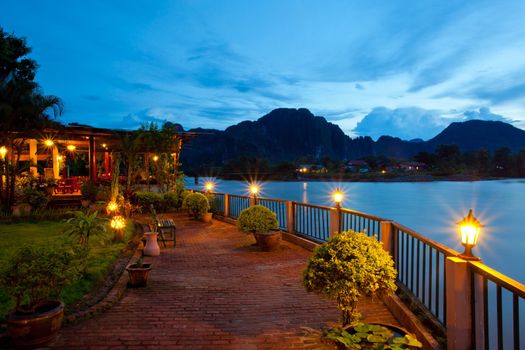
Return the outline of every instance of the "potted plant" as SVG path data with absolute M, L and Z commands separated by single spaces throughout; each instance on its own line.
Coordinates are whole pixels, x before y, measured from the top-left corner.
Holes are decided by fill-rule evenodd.
M 361 296 L 370 296 L 393 293 L 396 289 L 396 272 L 392 258 L 383 248 L 381 242 L 362 233 L 347 231 L 330 238 L 329 241 L 316 248 L 308 263 L 303 275 L 303 284 L 307 291 L 319 293 L 337 301 L 338 306 L 342 313 L 342 320 L 343 326 L 354 324 L 359 320 L 361 316 L 357 309 L 357 303 Z
M 38 347 L 54 340 L 61 326 L 63 315 L 64 303 L 53 298 L 58 298 L 65 284 L 79 276 L 82 270 L 81 258 L 82 252 L 75 247 L 59 246 L 34 247 L 24 246 L 17 251 L 0 272 L 0 283 L 5 293 L 13 298 L 16 302 L 16 308 L 7 315 L 8 334 L 12 345 L 16 347 Z
M 126 269 L 128 272 L 129 277 L 129 281 L 128 285 L 132 287 L 142 287 L 147 285 L 147 281 L 149 276 L 149 274 L 152 268 L 152 264 L 147 264 L 143 263 L 143 256 L 141 256 L 135 263 L 128 265 Z
M 358 349 L 365 350 L 380 349 L 384 350 L 388 349 L 392 350 L 413 349 L 421 348 L 422 345 L 413 334 L 408 333 L 405 329 L 390 325 L 371 324 L 358 322 L 354 324 L 344 326 L 334 325 L 321 331 L 310 328 L 305 328 L 307 335 L 313 339 L 320 338 L 336 345 L 340 349 Z
M 95 202 L 97 196 L 98 190 L 98 189 L 93 183 L 90 179 L 83 181 L 81 188 L 81 193 L 82 197 L 81 202 L 82 206 L 85 208 L 89 207 L 90 203 Z
M 189 215 L 196 219 L 202 219 L 207 212 L 209 211 L 210 207 L 208 200 L 205 195 L 197 192 L 189 194 L 184 198 L 182 208 L 188 211 Z
M 279 246 L 281 238 L 281 234 L 278 230 L 278 221 L 275 213 L 263 206 L 259 205 L 255 205 L 242 211 L 238 218 L 237 227 L 240 231 L 253 234 L 259 247 L 264 251 L 271 251 L 276 250 Z

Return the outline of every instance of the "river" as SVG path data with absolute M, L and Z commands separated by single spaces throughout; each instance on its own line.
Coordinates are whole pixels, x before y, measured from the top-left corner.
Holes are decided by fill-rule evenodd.
M 320 205 L 333 205 L 330 194 L 336 187 L 340 187 L 346 195 L 341 206 L 396 221 L 424 235 L 461 252 L 463 248 L 460 243 L 456 224 L 472 208 L 476 217 L 486 226 L 482 228 L 478 244 L 473 250 L 474 254 L 481 257 L 485 264 L 520 282 L 525 284 L 525 270 L 522 263 L 525 250 L 525 179 L 466 182 L 439 181 L 433 182 L 283 182 L 278 181 L 261 183 L 261 197 L 284 199 Z M 217 181 L 215 192 L 248 195 L 248 184 L 242 181 Z M 201 178 L 199 186 L 193 183 L 193 178 L 188 178 L 187 187 L 201 190 L 205 180 Z

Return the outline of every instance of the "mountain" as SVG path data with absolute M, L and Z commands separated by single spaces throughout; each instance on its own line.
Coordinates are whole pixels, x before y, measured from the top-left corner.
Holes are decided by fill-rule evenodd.
M 483 148 L 492 151 L 502 147 L 508 147 L 514 152 L 525 149 L 525 131 L 503 122 L 497 121 L 470 120 L 463 122 L 454 122 L 433 138 L 426 142 L 432 149 L 442 144 L 455 144 L 459 145 L 462 151 L 468 151 L 477 150 Z
M 525 131 L 503 122 L 474 120 L 452 123 L 438 135 L 427 141 L 416 139 L 408 141 L 389 136 L 382 136 L 375 142 L 369 136 L 350 138 L 336 125 L 329 122 L 323 117 L 315 116 L 307 109 L 280 108 L 274 110 L 255 121 L 245 121 L 221 131 L 212 129 L 193 129 L 188 131 L 202 134 L 184 145 L 182 156 L 182 162 L 186 168 L 222 166 L 227 161 L 244 155 L 267 159 L 271 162 L 308 160 L 315 162 L 327 156 L 333 159 L 355 159 L 371 155 L 376 156 L 382 155 L 402 159 L 408 159 L 422 151 L 433 152 L 440 144 L 457 144 L 463 152 L 484 148 L 492 152 L 500 147 L 508 147 L 514 152 L 525 148 Z

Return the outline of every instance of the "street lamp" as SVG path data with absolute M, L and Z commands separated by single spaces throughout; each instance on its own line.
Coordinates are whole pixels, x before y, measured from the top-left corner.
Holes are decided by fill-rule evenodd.
M 54 145 L 54 141 L 51 139 L 46 139 L 44 142 L 45 146 L 50 147 L 52 147 Z
M 344 194 L 338 187 L 333 193 L 332 195 L 333 199 L 336 204 L 336 208 L 340 208 L 340 205 L 343 199 L 344 195 Z
M 5 160 L 5 157 L 7 153 L 7 148 L 5 146 L 1 146 L 0 149 L 0 158 L 1 156 L 2 160 Z
M 479 235 L 480 230 L 483 225 L 474 217 L 472 209 L 470 209 L 468 215 L 461 220 L 461 221 L 457 223 L 459 227 L 461 242 L 465 249 L 463 253 L 459 255 L 459 257 L 468 260 L 475 260 L 479 261 L 480 258 L 472 254 L 472 248 L 476 245 Z
M 212 181 L 209 181 L 205 183 L 205 188 L 207 193 L 212 191 L 214 189 L 215 185 Z

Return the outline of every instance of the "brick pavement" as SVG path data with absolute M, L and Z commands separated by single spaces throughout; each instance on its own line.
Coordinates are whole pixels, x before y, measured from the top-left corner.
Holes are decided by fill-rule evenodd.
M 319 328 L 329 321 L 339 320 L 339 313 L 334 303 L 314 294 L 306 292 L 301 284 L 302 272 L 311 253 L 287 242 L 283 242 L 281 249 L 275 252 L 260 252 L 253 246 L 254 238 L 238 232 L 234 226 L 215 220 L 210 224 L 189 220 L 187 215 L 175 215 L 177 226 L 177 247 L 162 248 L 160 257 L 146 257 L 145 261 L 154 265 L 147 288 L 128 289 L 121 301 L 104 313 L 74 325 L 66 326 L 51 347 L 55 349 L 271 349 L 323 349 L 330 348 L 304 335 L 301 326 Z M 368 321 L 378 320 L 398 324 L 382 303 L 364 300 L 360 306 Z

